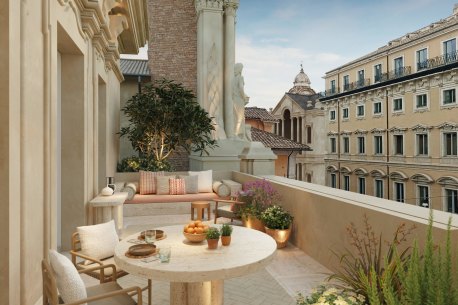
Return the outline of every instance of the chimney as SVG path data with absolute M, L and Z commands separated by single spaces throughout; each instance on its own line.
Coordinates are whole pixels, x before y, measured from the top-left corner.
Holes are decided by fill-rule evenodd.
M 454 15 L 458 14 L 458 3 L 456 4 L 454 4 L 453 13 Z

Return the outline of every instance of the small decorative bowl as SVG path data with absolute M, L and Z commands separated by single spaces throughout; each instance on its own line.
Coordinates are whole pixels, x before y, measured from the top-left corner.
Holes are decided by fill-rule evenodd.
M 206 239 L 206 235 L 205 233 L 199 234 L 194 234 L 183 232 L 183 234 L 186 238 L 188 240 L 191 242 L 195 243 L 199 243 L 205 240 Z

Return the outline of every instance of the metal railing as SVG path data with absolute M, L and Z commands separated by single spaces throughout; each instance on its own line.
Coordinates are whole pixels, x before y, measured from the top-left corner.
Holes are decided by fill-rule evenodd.
M 344 86 L 344 92 L 347 91 L 349 91 L 364 87 L 369 86 L 370 84 L 370 79 L 368 78 L 366 79 L 364 79 L 353 82 Z
M 418 71 L 435 68 L 441 66 L 457 62 L 458 60 L 458 51 L 457 51 L 449 53 L 443 55 L 432 58 L 419 63 L 417 63 L 417 71 Z

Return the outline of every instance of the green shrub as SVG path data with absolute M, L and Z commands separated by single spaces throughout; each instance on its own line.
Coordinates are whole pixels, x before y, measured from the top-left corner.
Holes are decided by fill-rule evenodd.
M 214 227 L 210 227 L 207 232 L 206 235 L 206 239 L 219 239 L 220 235 L 220 233 L 218 229 Z
M 158 162 L 154 159 L 142 158 L 136 156 L 132 156 L 127 158 L 122 159 L 117 165 L 117 172 L 137 172 L 141 170 L 150 171 L 173 171 L 173 167 L 169 163 L 164 161 L 162 162 Z
M 321 285 L 315 289 L 310 296 L 306 297 L 299 293 L 296 299 L 296 305 L 308 305 L 327 304 L 338 305 L 342 304 L 351 305 L 365 305 L 365 300 L 364 296 L 355 294 L 355 293 L 341 289 L 338 289 L 333 287 L 327 288 L 323 285 Z
M 223 224 L 220 230 L 221 236 L 231 236 L 233 229 L 231 225 L 227 224 Z
M 266 227 L 273 229 L 281 230 L 288 229 L 293 221 L 293 217 L 285 210 L 280 206 L 274 205 L 267 208 L 261 215 L 261 219 Z

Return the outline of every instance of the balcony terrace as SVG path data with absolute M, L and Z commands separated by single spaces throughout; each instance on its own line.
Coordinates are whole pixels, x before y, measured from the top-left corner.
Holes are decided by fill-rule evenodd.
M 265 270 L 246 276 L 226 281 L 225 292 L 225 304 L 295 304 L 294 299 L 298 292 L 307 294 L 325 279 L 330 270 L 336 270 L 339 261 L 332 251 L 340 252 L 349 247 L 350 241 L 345 228 L 351 223 L 360 224 L 365 214 L 376 232 L 382 232 L 384 241 L 390 239 L 398 225 L 402 223 L 416 226 L 415 235 L 421 246 L 425 241 L 429 210 L 415 206 L 317 185 L 276 176 L 257 177 L 239 172 L 228 172 L 223 175 L 230 175 L 233 180 L 242 183 L 259 179 L 268 179 L 282 197 L 282 206 L 294 215 L 293 231 L 289 246 L 277 251 L 275 259 Z M 186 223 L 189 219 L 189 204 L 179 204 L 173 208 L 159 203 L 156 207 L 147 207 L 147 215 L 134 214 L 128 211 L 132 206 L 124 205 L 125 214 L 123 236 L 129 235 L 147 228 Z M 453 241 L 458 241 L 458 216 L 435 210 L 433 234 L 436 241 L 445 240 L 448 219 L 452 216 L 451 231 Z M 153 281 L 153 304 L 169 304 L 169 285 L 163 282 Z M 138 285 L 143 287 L 147 280 L 129 275 L 118 280 L 122 286 Z M 86 285 L 91 285 L 96 283 L 92 278 L 85 278 Z M 228 222 L 228 219 L 219 219 L 218 222 Z M 145 291 L 144 300 L 147 300 Z

